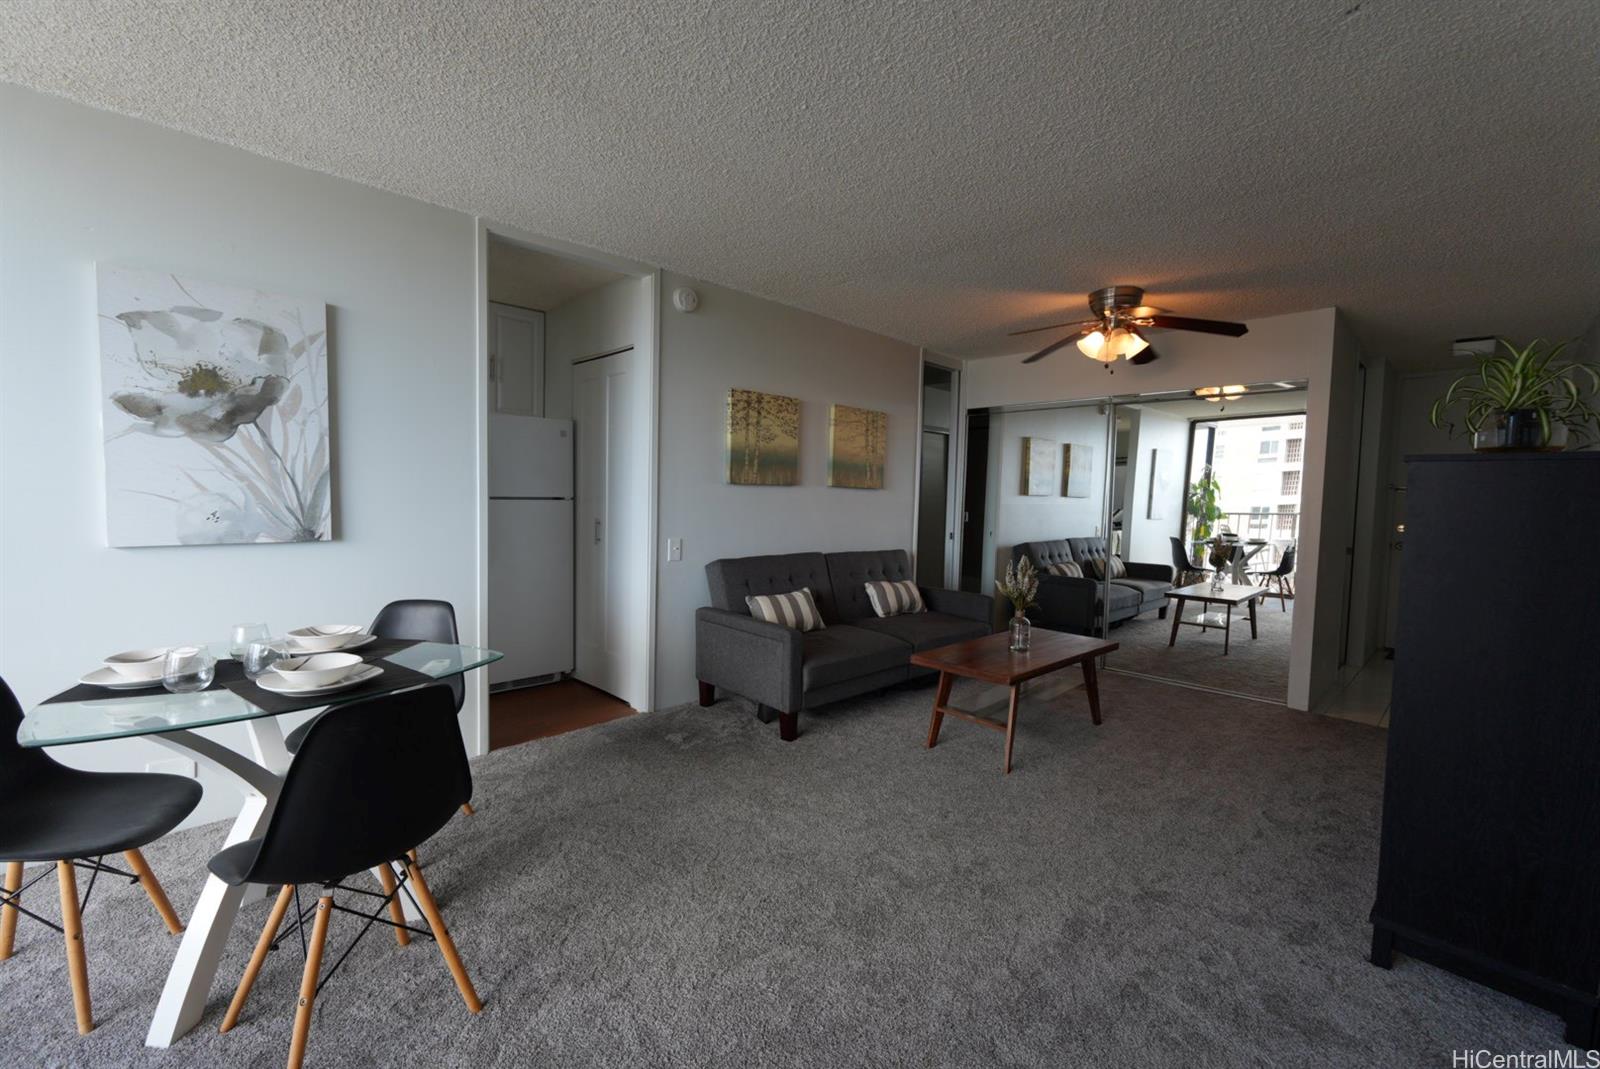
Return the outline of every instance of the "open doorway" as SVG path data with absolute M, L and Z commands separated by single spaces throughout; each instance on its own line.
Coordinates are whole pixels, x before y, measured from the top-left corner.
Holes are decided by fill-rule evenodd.
M 499 748 L 628 715 L 644 703 L 637 652 L 629 643 L 606 645 L 607 620 L 630 613 L 623 590 L 634 577 L 620 573 L 642 559 L 645 460 L 611 425 L 613 416 L 632 430 L 649 393 L 635 383 L 597 406 L 579 402 L 594 393 L 584 362 L 607 359 L 630 368 L 646 279 L 490 234 L 487 252 L 489 375 L 486 642 L 505 656 L 489 669 L 488 747 Z M 595 667 L 594 637 L 628 663 L 629 677 Z M 610 566 L 602 551 L 617 537 L 623 563 Z M 593 526 L 595 542 L 584 539 Z
M 916 542 L 916 578 L 921 585 L 942 588 L 955 586 L 956 508 L 956 408 L 958 371 L 927 362 L 923 366 L 923 396 Z

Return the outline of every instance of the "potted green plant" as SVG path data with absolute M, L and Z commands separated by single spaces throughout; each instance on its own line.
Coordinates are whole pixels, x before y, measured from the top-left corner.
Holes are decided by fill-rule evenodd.
M 1022 556 L 1008 563 L 1001 579 L 996 581 L 996 587 L 1000 594 L 1012 603 L 1014 612 L 1010 625 L 1010 650 L 1025 651 L 1030 647 L 1031 625 L 1025 614 L 1027 609 L 1036 604 L 1038 585 L 1037 572 L 1029 557 Z
M 1600 436 L 1600 416 L 1591 400 L 1600 389 L 1600 367 L 1561 358 L 1570 343 L 1563 341 L 1552 345 L 1539 338 L 1520 348 L 1504 337 L 1499 339 L 1496 352 L 1479 357 L 1477 370 L 1454 380 L 1430 410 L 1430 424 L 1451 434 L 1471 434 L 1475 450 L 1559 450 L 1568 444 L 1580 449 Z
M 1187 504 L 1187 512 L 1193 521 L 1192 538 L 1193 542 L 1204 542 L 1210 538 L 1215 524 L 1226 515 L 1220 507 L 1220 485 L 1211 466 L 1205 465 L 1201 477 L 1190 486 Z

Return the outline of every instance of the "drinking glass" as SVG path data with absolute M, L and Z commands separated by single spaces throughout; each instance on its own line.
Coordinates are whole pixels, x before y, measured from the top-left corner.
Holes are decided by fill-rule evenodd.
M 251 643 L 269 638 L 270 634 L 268 626 L 264 623 L 252 623 L 250 624 L 237 624 L 232 628 L 230 646 L 230 654 L 236 658 L 240 657 L 244 654 Z
M 180 646 L 169 649 L 164 660 L 163 686 L 169 691 L 175 693 L 185 693 L 205 690 L 212 682 L 215 675 L 216 660 L 204 646 Z
M 273 665 L 285 655 L 280 639 L 262 638 L 248 643 L 243 658 L 243 669 L 247 678 L 255 680 L 271 669 Z

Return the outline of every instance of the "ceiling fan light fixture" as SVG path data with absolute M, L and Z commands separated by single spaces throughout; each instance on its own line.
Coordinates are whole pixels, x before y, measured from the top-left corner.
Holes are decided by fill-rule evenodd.
M 1134 331 L 1120 327 L 1116 327 L 1106 337 L 1106 347 L 1117 357 L 1129 358 L 1138 354 L 1148 346 L 1148 342 Z
M 1116 360 L 1116 354 L 1107 352 L 1107 336 L 1102 330 L 1096 330 L 1078 340 L 1076 344 L 1081 353 L 1085 356 L 1104 363 L 1108 363 Z
M 1223 386 L 1210 386 L 1194 389 L 1194 395 L 1212 403 L 1217 403 L 1228 399 L 1232 399 L 1249 391 L 1245 385 L 1227 385 Z

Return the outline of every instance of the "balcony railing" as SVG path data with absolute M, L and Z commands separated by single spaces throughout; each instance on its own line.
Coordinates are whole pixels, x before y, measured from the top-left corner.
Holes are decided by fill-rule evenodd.
M 1269 568 L 1275 566 L 1283 551 L 1291 544 L 1299 542 L 1300 512 L 1270 512 L 1232 511 L 1225 514 L 1213 527 L 1213 534 L 1231 532 L 1243 540 L 1263 540 L 1269 545 L 1258 560 L 1252 560 L 1252 567 Z M 1194 522 L 1190 517 L 1187 522 L 1188 541 L 1193 559 L 1203 559 L 1199 546 L 1193 536 Z

